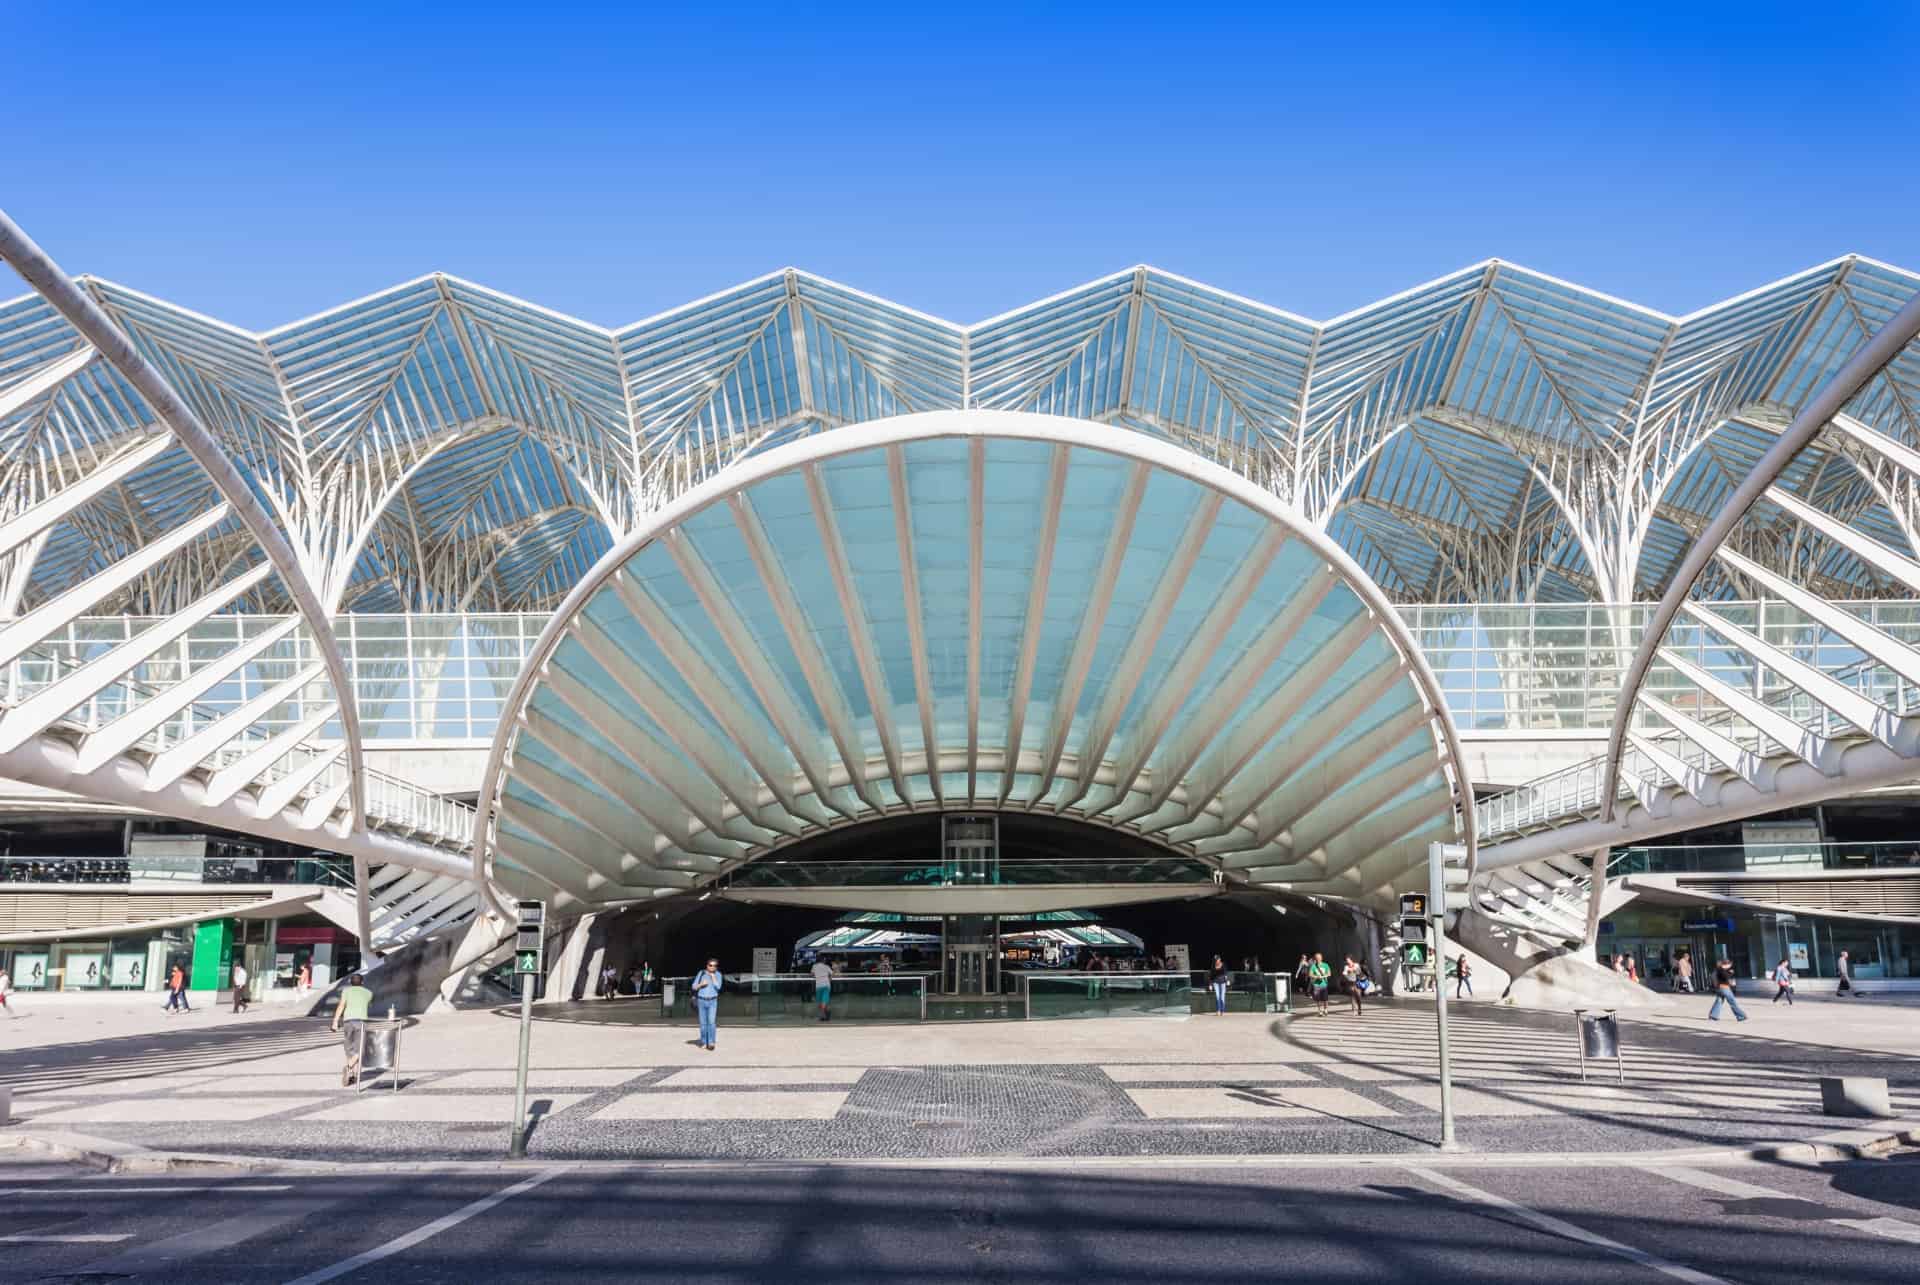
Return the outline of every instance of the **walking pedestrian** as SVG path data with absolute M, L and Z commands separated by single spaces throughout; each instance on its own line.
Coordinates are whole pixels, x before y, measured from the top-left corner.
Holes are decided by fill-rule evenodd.
M 10 1006 L 8 999 L 12 989 L 11 978 L 6 969 L 0 967 L 0 1009 L 4 1009 L 10 1018 L 16 1018 L 20 1015 Z
M 1690 952 L 1682 952 L 1677 957 L 1674 966 L 1674 990 L 1680 993 L 1691 994 L 1695 992 L 1693 980 L 1693 965 Z
M 1777 990 L 1772 1002 L 1778 1003 L 1781 998 L 1785 998 L 1791 1007 L 1793 1003 L 1793 985 L 1794 977 L 1788 959 L 1782 958 L 1772 971 L 1772 978 L 1776 984 Z
M 822 958 L 816 960 L 810 971 L 814 983 L 815 997 L 818 1008 L 818 1020 L 822 1022 L 831 1021 L 831 997 L 834 968 L 826 959 Z
M 345 1058 L 342 1074 L 342 1087 L 354 1085 L 359 1078 L 364 1047 L 364 1031 L 373 995 L 363 984 L 363 975 L 357 972 L 349 975 L 347 985 L 342 989 L 330 1026 L 331 1031 L 342 1033 Z
M 653 988 L 654 974 L 649 961 L 643 961 L 640 972 L 641 995 L 650 994 Z
M 1310 993 L 1315 1004 L 1318 1015 L 1327 1016 L 1328 995 L 1331 973 L 1331 969 L 1324 959 L 1323 952 L 1315 952 L 1308 966 L 1308 977 Z
M 1624 957 L 1623 974 L 1630 983 L 1638 984 L 1640 980 L 1636 956 L 1629 954 Z
M 311 992 L 313 980 L 311 959 L 302 962 L 298 971 L 296 987 L 297 995 L 300 1000 L 304 1001 Z
M 1739 1022 L 1747 1021 L 1747 1017 L 1735 997 L 1735 976 L 1730 959 L 1722 958 L 1716 964 L 1713 981 L 1715 998 L 1709 1013 L 1709 1020 L 1719 1020 L 1720 1011 L 1723 1004 L 1730 1008 Z
M 186 992 L 186 975 L 182 966 L 176 961 L 171 967 L 168 978 L 169 997 L 163 1011 L 169 1014 L 176 1010 L 187 1012 L 191 1011 Z
M 1858 993 L 1853 984 L 1852 969 L 1848 950 L 1841 950 L 1838 955 L 1836 967 L 1839 979 L 1836 994 L 1851 994 L 1858 998 Z
M 715 958 L 709 958 L 703 972 L 694 977 L 691 987 L 699 1020 L 699 1045 L 708 1051 L 715 1050 L 717 1002 L 725 981 Z
M 1224 1015 L 1227 1011 L 1227 994 L 1230 980 L 1229 973 L 1222 957 L 1216 954 L 1209 975 L 1209 986 L 1213 995 L 1216 1015 Z
M 251 999 L 248 992 L 249 974 L 242 962 L 235 961 L 231 973 L 233 1010 L 236 1015 L 245 1012 Z
M 610 1000 L 618 994 L 618 970 L 610 961 L 604 965 L 600 975 L 600 994 L 602 998 Z
M 1360 966 L 1352 956 L 1345 956 L 1342 972 L 1342 987 L 1352 1000 L 1355 1016 L 1362 1016 L 1363 993 L 1360 983 Z
M 1471 968 L 1469 962 L 1465 956 L 1459 956 L 1456 961 L 1456 999 L 1462 998 L 1463 994 L 1469 995 L 1473 993 L 1471 983 Z

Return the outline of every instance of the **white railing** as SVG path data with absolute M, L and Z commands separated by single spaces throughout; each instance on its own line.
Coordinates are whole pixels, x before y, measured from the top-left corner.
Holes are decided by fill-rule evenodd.
M 366 783 L 367 822 L 372 827 L 406 832 L 433 844 L 470 845 L 474 818 L 474 808 L 369 768 Z M 267 717 L 252 724 L 200 763 L 211 771 L 236 763 L 303 716 L 304 709 L 317 709 L 331 700 L 326 681 L 318 679 Z M 160 692 L 159 685 L 130 677 L 115 683 L 53 723 L 55 729 L 82 735 L 96 731 L 145 703 Z M 78 667 L 92 656 L 35 648 L 9 668 L 9 682 L 0 693 L 0 708 L 11 708 Z M 187 740 L 255 691 L 239 683 L 244 694 L 225 704 L 194 703 L 135 742 L 132 749 L 155 756 Z M 337 724 L 329 724 L 335 735 L 297 743 L 250 778 L 256 786 L 265 787 L 295 775 L 339 746 Z M 296 802 L 344 792 L 350 769 L 344 757 L 338 757 L 296 793 Z M 259 688 L 293 677 L 295 662 L 288 662 L 284 672 L 258 682 Z M 252 617 L 270 624 L 280 618 Z
M 1482 841 L 1524 833 L 1580 817 L 1597 810 L 1607 787 L 1603 754 L 1570 766 L 1478 803 L 1478 834 Z M 1837 670 L 1826 670 L 1831 676 L 1897 714 L 1920 713 L 1920 690 L 1871 659 L 1860 659 Z M 1661 693 L 1675 706 L 1755 755 L 1764 758 L 1786 750 L 1732 711 L 1700 701 L 1697 689 L 1689 685 L 1682 694 Z M 1864 733 L 1795 687 L 1768 687 L 1764 702 L 1823 739 Z M 1683 785 L 1664 766 L 1630 745 L 1622 755 L 1620 775 L 1613 784 L 1617 797 L 1629 797 L 1636 778 L 1651 787 Z M 1699 746 L 1658 720 L 1651 720 L 1660 730 L 1646 738 L 1688 767 L 1710 776 L 1723 766 Z

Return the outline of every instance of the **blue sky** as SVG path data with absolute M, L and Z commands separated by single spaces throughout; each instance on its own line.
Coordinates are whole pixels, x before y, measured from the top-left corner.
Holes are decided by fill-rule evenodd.
M 1624 5 L 1541 16 L 1550 6 L 1367 6 L 1056 5 L 1042 10 L 973 6 L 721 6 L 681 14 L 647 6 L 136 6 L 7 0 L 0 72 L 10 118 L 0 203 L 72 272 L 92 271 L 250 327 L 276 325 L 430 270 L 446 270 L 603 324 L 619 325 L 790 263 L 958 321 L 974 321 L 1135 262 L 1147 262 L 1313 317 L 1327 317 L 1492 255 L 1682 313 L 1848 251 L 1920 269 L 1920 135 L 1909 90 L 1920 5 Z

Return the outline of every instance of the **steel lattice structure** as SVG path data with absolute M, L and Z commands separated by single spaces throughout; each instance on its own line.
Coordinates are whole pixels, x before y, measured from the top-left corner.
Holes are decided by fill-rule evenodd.
M 1684 317 L 1669 317 L 1507 264 L 1490 261 L 1326 322 L 1313 322 L 1149 268 L 1132 269 L 969 327 L 948 323 L 791 269 L 618 330 L 607 330 L 438 274 L 260 335 L 240 330 L 101 279 L 81 279 L 83 289 L 181 394 L 267 505 L 329 610 L 546 608 L 650 512 L 732 461 L 801 436 L 898 413 L 964 407 L 1057 413 L 1163 437 L 1250 478 L 1324 528 L 1400 601 L 1633 599 L 1660 595 L 1688 543 L 1803 400 L 1920 285 L 1915 274 L 1850 256 Z M 132 448 L 153 424 L 140 398 L 36 295 L 0 307 L 0 520 L 47 500 Z M 148 457 L 0 566 L 0 614 L 46 601 L 206 506 L 210 483 L 182 451 Z M 1828 434 L 1781 478 L 1783 488 L 1857 528 L 1909 547 L 1919 525 L 1912 482 L 1845 434 Z M 1871 596 L 1894 587 L 1884 573 L 1785 513 L 1742 531 L 1745 556 L 1834 596 Z M 162 615 L 191 601 L 256 554 L 246 535 L 225 522 L 103 603 Z M 1855 419 L 1896 440 L 1920 443 L 1920 359 L 1906 354 L 1850 408 Z M 253 586 L 237 601 L 252 610 L 285 609 L 283 584 Z M 1720 567 L 1710 588 L 1753 592 L 1742 576 Z
M 132 613 L 159 621 L 6 696 L 0 711 L 0 774 L 258 833 L 303 836 L 357 857 L 364 936 L 383 918 L 389 941 L 466 919 L 486 843 L 472 810 L 367 772 L 334 619 L 348 611 L 551 609 L 676 502 L 725 469 L 803 439 L 928 410 L 1022 411 L 1161 440 L 1245 479 L 1288 527 L 1345 552 L 1361 584 L 1405 603 L 1656 600 L 1661 626 L 1643 640 L 1615 626 L 1620 701 L 1610 757 L 1481 806 L 1481 909 L 1562 936 L 1592 935 L 1591 871 L 1575 859 L 1624 825 L 1642 834 L 1892 779 L 1920 763 L 1914 707 L 1867 698 L 1888 673 L 1920 690 L 1920 654 L 1836 608 L 1833 601 L 1920 593 L 1920 351 L 1904 330 L 1856 381 L 1845 374 L 1920 287 L 1914 273 L 1848 256 L 1683 317 L 1671 317 L 1494 260 L 1325 322 L 1314 322 L 1146 267 L 1134 268 L 971 326 L 948 323 L 793 269 L 783 271 L 612 331 L 437 273 L 268 333 L 253 334 L 98 278 L 69 282 L 2 219 L 7 254 L 37 291 L 0 306 L 0 661 L 26 656 L 89 613 Z M 1823 673 L 1713 611 L 1716 599 L 1779 598 L 1860 650 L 1872 683 Z M 215 614 L 282 613 L 285 619 L 155 683 L 150 662 Z M 1789 682 L 1780 706 L 1734 689 L 1671 645 L 1688 629 Z M 239 707 L 195 718 L 195 702 L 235 673 L 269 664 L 275 678 Z M 603 826 L 605 867 L 549 867 L 590 903 L 629 855 Z M 588 797 L 530 753 L 519 766 L 536 796 Z M 1248 869 L 1287 870 L 1307 848 L 1292 836 Z M 1045 742 L 1036 800 L 1065 769 L 1057 734 Z M 1650 667 L 1686 680 L 1682 700 L 1646 688 Z M 74 721 L 106 694 L 119 715 L 100 724 Z M 1177 787 L 1152 775 L 1145 802 L 1165 809 Z M 297 719 L 255 726 L 299 694 Z M 507 822 L 536 804 L 502 790 Z M 897 793 L 906 771 L 898 753 L 883 755 Z M 1213 824 L 1170 812 L 1162 829 Z M 571 831 L 559 850 L 600 841 Z

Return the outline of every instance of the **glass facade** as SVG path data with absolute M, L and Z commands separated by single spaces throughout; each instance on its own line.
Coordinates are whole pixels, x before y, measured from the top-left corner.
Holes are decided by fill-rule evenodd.
M 1398 609 L 1442 684 L 1447 705 L 1462 731 L 1605 731 L 1613 712 L 1619 667 L 1636 642 L 1651 604 L 1487 604 L 1411 605 Z M 488 744 L 497 726 L 503 703 L 548 613 L 347 613 L 335 623 L 355 685 L 366 739 L 374 743 Z M 1858 649 L 1783 601 L 1714 603 L 1724 617 L 1895 709 L 1920 709 L 1920 695 L 1895 672 L 1870 664 Z M 0 671 L 0 699 L 18 700 L 157 622 L 154 617 L 88 617 Z M 915 498 L 912 522 L 924 601 L 936 602 L 967 594 L 965 505 L 950 495 Z M 283 616 L 212 617 L 134 672 L 134 680 L 160 687 L 190 675 L 230 649 L 287 621 Z M 175 720 L 181 735 L 271 688 L 319 658 L 298 628 Z M 1683 618 L 1670 644 L 1706 671 L 1779 703 L 1797 696 L 1780 677 Z M 1109 610 L 1117 639 L 1138 623 L 1174 551 L 1167 541 L 1145 541 L 1127 554 Z M 1837 603 L 1900 640 L 1920 647 L 1920 601 L 1882 600 Z M 938 689 L 954 692 L 966 685 L 966 656 L 930 637 L 929 674 Z M 80 726 L 97 727 L 126 711 L 128 688 L 115 684 L 68 716 Z M 1169 487 L 1150 485 L 1139 523 L 1180 523 L 1192 510 Z M 280 731 L 327 698 L 324 681 L 263 715 L 261 728 Z M 1695 701 L 1697 689 L 1669 665 L 1655 663 L 1647 690 L 1684 708 Z M 1025 610 L 1015 568 L 1003 567 L 1011 587 L 1001 603 L 1003 621 L 1019 622 Z M 876 622 L 876 640 L 911 650 L 908 632 L 898 618 Z M 872 575 L 895 573 L 898 563 L 874 547 L 859 556 Z M 1007 682 L 1006 655 L 999 655 L 994 680 Z M 897 660 L 888 682 L 912 679 Z M 1059 617 L 1070 615 L 1070 597 L 1053 608 Z M 1817 718 L 1820 710 L 1789 708 L 1798 717 Z M 1006 552 L 1016 562 L 1027 555 L 1022 544 Z M 1083 546 L 1078 587 L 1088 584 Z M 330 723 L 320 736 L 338 736 Z
M 1642 900 L 1603 920 L 1597 948 L 1603 958 L 1615 954 L 1633 954 L 1649 983 L 1663 990 L 1670 986 L 1672 961 L 1684 950 L 1694 958 L 1696 987 L 1716 959 L 1727 958 L 1741 978 L 1762 978 L 1780 959 L 1787 959 L 1798 976 L 1834 979 L 1838 952 L 1847 950 L 1855 980 L 1902 979 L 1920 976 L 1920 924 L 1898 924 L 1811 914 L 1776 914 L 1717 904 L 1663 907 Z

